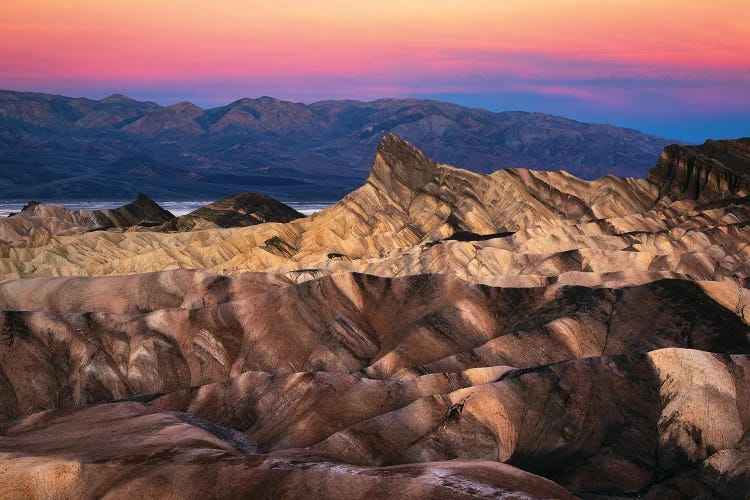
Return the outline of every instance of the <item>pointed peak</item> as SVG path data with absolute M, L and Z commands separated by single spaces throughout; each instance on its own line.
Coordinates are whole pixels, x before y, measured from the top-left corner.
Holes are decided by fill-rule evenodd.
M 437 163 L 428 157 L 416 147 L 393 134 L 388 133 L 381 140 L 377 149 L 377 154 L 369 177 L 367 182 L 388 193 L 395 200 L 405 206 L 418 190 L 435 178 Z
M 410 166 L 411 169 L 423 170 L 431 172 L 435 170 L 436 162 L 428 157 L 419 149 L 410 143 L 391 133 L 387 133 L 378 144 L 377 153 L 385 158 L 388 163 L 393 165 L 400 164 Z
M 392 149 L 405 148 L 410 148 L 421 153 L 417 148 L 407 141 L 390 132 L 388 132 L 383 136 L 378 145 L 378 152 L 383 151 L 387 151 Z
M 189 101 L 184 101 L 168 106 L 168 108 L 175 109 L 181 109 L 185 108 L 194 109 L 202 109 L 197 105 Z
M 136 199 L 128 205 L 135 205 L 150 206 L 159 205 L 155 201 L 145 194 L 143 193 L 139 193 Z
M 162 207 L 151 198 L 145 194 L 139 193 L 137 197 L 133 202 L 129 203 L 126 207 L 135 207 L 137 206 L 145 208 L 157 208 L 158 210 L 162 210 Z
M 43 205 L 42 204 L 42 203 L 33 200 L 31 201 L 30 201 L 22 207 L 21 212 L 25 212 L 25 211 L 34 209 L 34 207 Z
M 113 211 L 122 211 L 134 214 L 144 221 L 159 221 L 163 222 L 174 218 L 174 215 L 163 208 L 151 198 L 143 193 L 139 193 L 137 198 L 132 202 Z
M 188 101 L 184 101 L 168 106 L 167 109 L 180 113 L 188 113 L 194 115 L 202 114 L 204 110 L 200 107 L 193 103 Z

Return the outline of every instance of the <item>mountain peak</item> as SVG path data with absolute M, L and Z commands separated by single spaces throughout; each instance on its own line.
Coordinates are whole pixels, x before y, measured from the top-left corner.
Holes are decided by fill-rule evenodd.
M 110 212 L 110 217 L 114 217 L 123 226 L 138 224 L 159 224 L 175 218 L 173 214 L 164 209 L 148 196 L 139 192 L 137 199 L 132 202 L 117 209 L 103 212 Z
M 411 164 L 418 169 L 427 168 L 432 169 L 435 162 L 427 157 L 422 151 L 407 141 L 392 133 L 386 133 L 380 141 L 377 148 L 377 153 L 388 157 L 398 162 Z
M 175 110 L 187 109 L 191 109 L 202 110 L 202 108 L 195 104 L 189 101 L 184 101 L 168 106 L 167 108 Z
M 24 156 L 30 162 L 45 163 L 49 153 L 35 145 L 64 140 L 70 152 L 51 168 L 59 181 L 48 187 L 46 173 L 31 171 L 23 173 L 24 181 L 0 185 L 0 196 L 29 199 L 42 196 L 71 199 L 99 196 L 121 199 L 133 189 L 155 192 L 164 197 L 223 196 L 229 193 L 223 184 L 231 179 L 234 191 L 257 185 L 277 197 L 293 199 L 301 195 L 308 198 L 334 199 L 357 187 L 370 169 L 378 140 L 384 138 L 379 150 L 382 156 L 408 154 L 410 147 L 394 137 L 384 136 L 388 131 L 407 139 L 441 163 L 472 168 L 474 172 L 489 173 L 499 169 L 516 167 L 544 170 L 564 169 L 581 178 L 594 179 L 606 174 L 642 178 L 671 141 L 628 130 L 585 124 L 547 115 L 497 113 L 433 101 L 409 99 L 387 99 L 371 102 L 349 101 L 325 101 L 310 105 L 265 97 L 238 100 L 226 105 L 203 110 L 188 102 L 165 107 L 116 94 L 100 101 L 84 100 L 41 94 L 0 94 L 0 118 L 28 126 L 29 139 L 0 130 L 0 145 L 12 158 Z M 139 178 L 109 167 L 117 158 L 127 158 L 139 151 L 150 151 L 181 173 L 179 178 L 157 172 L 153 178 Z M 195 182 L 209 165 L 221 166 L 227 177 L 212 177 L 219 182 Z M 82 188 L 76 171 L 101 184 L 101 194 Z M 303 192 L 285 179 L 302 178 L 315 188 Z M 428 171 L 430 164 L 418 152 L 411 152 Z M 263 171 L 259 185 L 255 176 Z
M 387 133 L 381 140 L 378 146 L 375 160 L 367 182 L 389 194 L 397 201 L 403 205 L 421 188 L 434 177 L 437 163 L 428 157 L 420 150 L 408 142 L 391 133 Z
M 135 102 L 135 100 L 129 97 L 119 93 L 115 93 L 108 96 L 104 98 L 99 101 L 101 103 L 108 103 L 129 102 Z
M 231 228 L 251 226 L 267 222 L 275 222 L 284 223 L 305 217 L 304 215 L 287 205 L 269 196 L 254 192 L 242 192 L 204 206 L 188 214 L 169 221 L 157 229 L 168 232 L 222 227 L 220 228 Z
M 273 106 L 282 106 L 294 104 L 299 104 L 279 99 L 269 96 L 259 96 L 261 97 L 253 98 L 245 97 L 232 102 L 225 107 L 250 106 L 256 106 L 260 105 Z
M 188 101 L 183 101 L 167 107 L 166 109 L 179 113 L 189 115 L 194 117 L 203 114 L 204 110 L 200 107 L 193 103 Z
M 223 107 L 232 107 L 246 105 L 254 103 L 254 99 L 248 98 L 241 98 L 232 102 L 225 106 Z

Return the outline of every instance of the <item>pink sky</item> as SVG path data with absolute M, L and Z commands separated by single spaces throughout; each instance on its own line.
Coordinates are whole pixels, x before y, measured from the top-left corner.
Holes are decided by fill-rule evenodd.
M 554 109 L 536 109 L 565 114 L 564 102 L 612 111 L 612 123 L 629 119 L 617 109 L 652 109 L 660 94 L 666 95 L 664 115 L 678 115 L 686 104 L 702 112 L 738 108 L 750 110 L 750 12 L 745 1 L 729 0 L 694 2 L 663 0 L 540 0 L 528 1 L 468 0 L 461 1 L 429 0 L 358 2 L 340 0 L 255 2 L 236 0 L 65 0 L 4 0 L 0 16 L 0 88 L 91 94 L 124 91 L 166 102 L 188 98 L 203 104 L 218 103 L 240 97 L 267 94 L 295 100 L 355 97 L 365 99 L 390 96 L 435 96 L 475 102 L 522 108 L 530 108 L 534 95 Z

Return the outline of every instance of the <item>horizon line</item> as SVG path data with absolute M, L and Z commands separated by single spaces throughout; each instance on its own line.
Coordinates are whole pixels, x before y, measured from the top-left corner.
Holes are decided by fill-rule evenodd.
M 634 131 L 660 139 L 672 141 L 676 144 L 691 145 L 699 144 L 702 142 L 690 141 L 673 137 L 667 137 L 645 131 L 636 127 L 616 124 L 611 122 L 599 121 L 587 121 L 551 112 L 537 111 L 528 111 L 520 109 L 505 109 L 501 111 L 495 111 L 485 107 L 464 105 L 453 101 L 424 97 L 380 97 L 368 100 L 349 98 L 323 99 L 311 101 L 298 101 L 282 99 L 269 95 L 263 95 L 256 97 L 241 97 L 231 100 L 226 104 L 209 107 L 202 106 L 188 99 L 178 101 L 172 104 L 165 104 L 156 100 L 134 98 L 120 91 L 104 91 L 108 94 L 100 99 L 84 96 L 73 96 L 60 93 L 29 90 L 17 90 L 5 88 L 0 88 L 0 92 L 8 92 L 22 94 L 44 95 L 69 99 L 84 99 L 96 102 L 100 102 L 115 98 L 123 98 L 134 102 L 155 104 L 162 109 L 166 109 L 182 104 L 190 104 L 206 112 L 226 107 L 244 100 L 257 101 L 266 98 L 283 103 L 311 106 L 317 104 L 329 102 L 352 102 L 364 104 L 370 104 L 385 101 L 418 101 L 454 105 L 462 108 L 477 110 L 493 114 L 513 113 L 546 115 L 582 124 L 594 125 L 611 126 L 616 128 Z M 739 139 L 745 136 L 717 138 L 708 138 L 704 140 Z

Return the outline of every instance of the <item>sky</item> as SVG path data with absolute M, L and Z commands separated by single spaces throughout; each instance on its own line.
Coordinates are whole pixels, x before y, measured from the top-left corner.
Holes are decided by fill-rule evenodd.
M 631 127 L 673 139 L 700 143 L 705 139 L 750 136 L 750 13 L 745 0 L 379 0 L 371 3 L 346 0 L 290 1 L 208 0 L 2 0 L 0 23 L 0 88 L 99 98 L 116 92 L 166 105 L 188 99 L 205 108 L 227 104 L 237 98 L 267 96 L 307 103 L 325 99 L 400 97 L 433 98 L 496 111 L 515 110 L 547 112 L 580 120 Z

